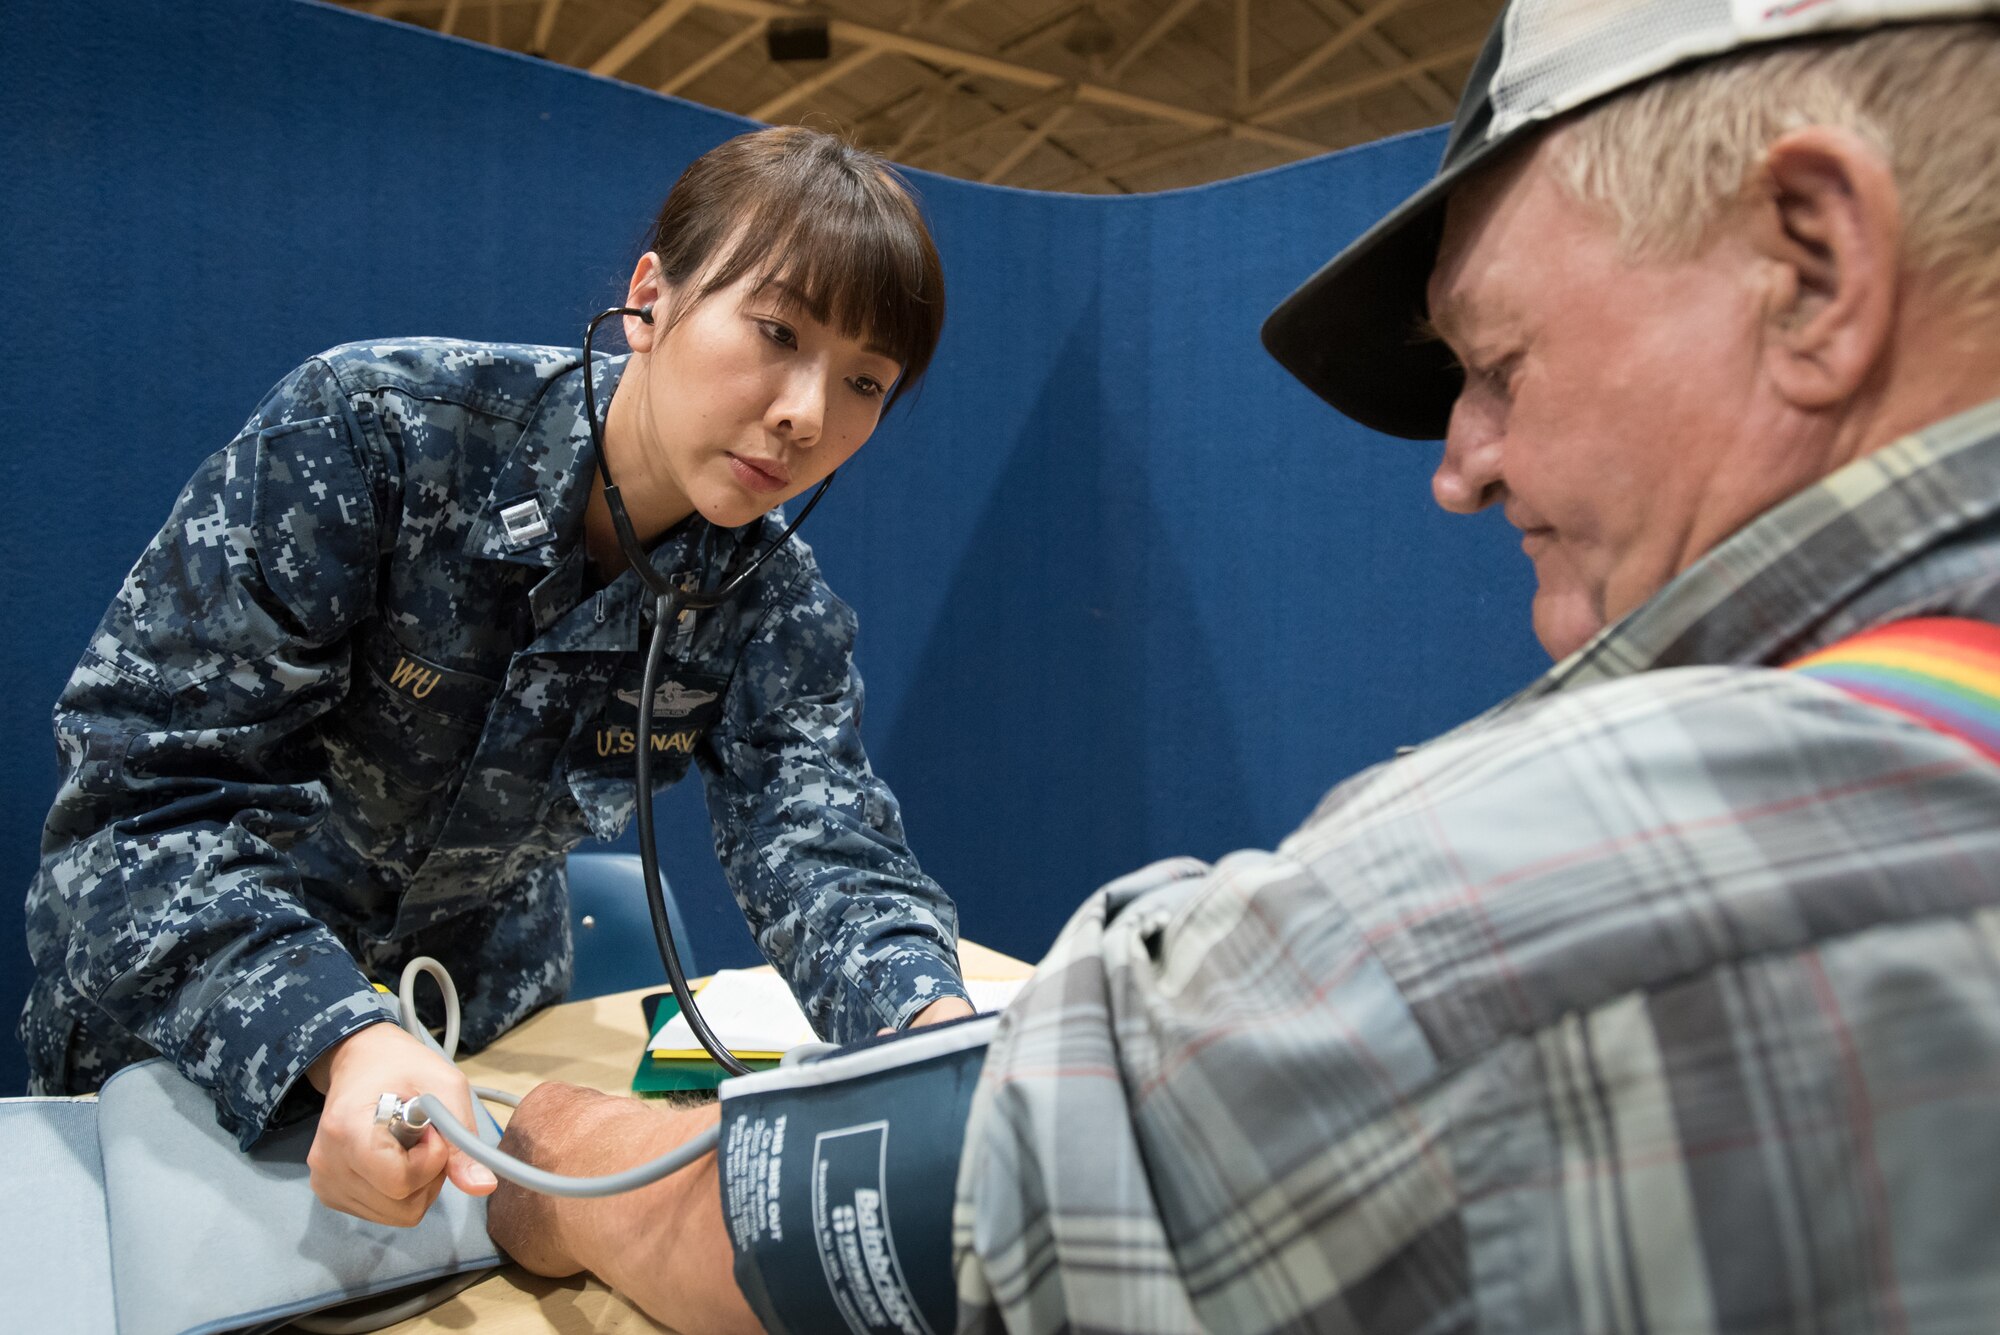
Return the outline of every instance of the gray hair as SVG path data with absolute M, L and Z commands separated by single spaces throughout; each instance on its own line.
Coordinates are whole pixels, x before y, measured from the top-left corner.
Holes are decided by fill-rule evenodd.
M 1742 194 L 1770 143 L 1791 130 L 1816 124 L 1849 129 L 1875 146 L 1889 161 L 1903 204 L 1905 264 L 1965 300 L 1989 301 L 2000 287 L 2000 22 L 1906 25 L 1854 37 L 1806 41 L 1727 58 L 1648 83 L 1566 123 L 1551 146 L 1556 176 L 1576 198 L 1608 210 L 1629 255 L 1674 258 L 1695 254 Z

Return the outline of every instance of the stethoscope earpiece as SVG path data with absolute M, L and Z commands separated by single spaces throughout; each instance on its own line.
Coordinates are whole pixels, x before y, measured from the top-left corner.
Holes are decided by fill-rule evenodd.
M 639 308 L 638 313 L 640 319 L 649 326 L 653 323 L 653 305 L 649 303 Z

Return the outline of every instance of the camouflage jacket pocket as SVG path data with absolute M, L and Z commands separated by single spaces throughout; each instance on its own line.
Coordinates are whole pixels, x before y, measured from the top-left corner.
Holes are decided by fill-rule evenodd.
M 369 622 L 355 636 L 351 686 L 347 699 L 323 721 L 321 730 L 335 784 L 353 797 L 371 826 L 379 829 L 441 822 L 475 748 L 500 689 L 499 683 L 426 660 L 400 644 L 380 622 Z

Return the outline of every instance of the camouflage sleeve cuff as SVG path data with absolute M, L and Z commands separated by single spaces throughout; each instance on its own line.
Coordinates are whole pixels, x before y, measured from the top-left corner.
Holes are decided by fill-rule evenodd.
M 900 1030 L 906 1027 L 922 1009 L 940 1000 L 953 997 L 969 1000 L 955 957 L 930 942 L 897 938 L 894 947 L 864 967 L 865 995 L 872 1001 L 878 1017 L 865 1033 L 844 1036 L 844 1042 L 873 1036 L 874 1029 L 886 1026 Z
M 339 945 L 330 938 L 305 944 L 284 945 L 272 950 L 209 1008 L 182 1051 L 178 1065 L 190 1078 L 215 1090 L 219 1123 L 247 1149 L 271 1129 L 305 1116 L 317 1108 L 317 1094 L 301 1081 L 308 1067 L 334 1043 L 371 1024 L 395 1019 L 392 999 L 376 991 Z

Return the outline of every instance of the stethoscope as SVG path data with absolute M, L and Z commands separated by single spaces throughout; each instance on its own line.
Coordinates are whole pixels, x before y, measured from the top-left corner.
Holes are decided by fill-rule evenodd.
M 655 936 L 674 996 L 696 1037 L 718 1064 L 736 1076 L 750 1071 L 714 1036 L 697 1008 L 682 967 L 665 906 L 666 891 L 660 875 L 651 798 L 651 733 L 654 699 L 671 631 L 682 613 L 713 609 L 727 602 L 769 557 L 782 548 L 819 502 L 834 478 L 830 473 L 782 533 L 738 573 L 726 574 L 720 588 L 701 595 L 676 586 L 654 567 L 638 539 L 609 468 L 594 397 L 594 361 L 591 349 L 592 334 L 603 320 L 617 316 L 634 316 L 652 325 L 654 308 L 649 304 L 641 308 L 615 307 L 602 311 L 588 323 L 583 342 L 585 415 L 607 505 L 622 553 L 654 599 L 654 625 L 642 673 L 635 754 L 635 806 L 640 853 Z
M 783 547 L 825 493 L 833 478 L 830 473 L 783 532 L 740 571 L 726 575 L 717 591 L 701 595 L 676 587 L 653 566 L 637 537 L 607 463 L 595 402 L 592 336 L 603 319 L 629 315 L 653 324 L 652 306 L 607 308 L 588 323 L 583 342 L 585 415 L 608 508 L 623 554 L 654 599 L 654 626 L 642 673 L 635 766 L 637 826 L 649 907 L 658 947 L 680 1010 L 704 1048 L 729 1073 L 742 1076 L 751 1070 L 724 1047 L 702 1018 L 689 988 L 665 907 L 665 892 L 659 868 L 651 798 L 650 743 L 654 696 L 672 629 L 683 612 L 713 609 L 725 603 L 771 555 Z M 374 1120 L 407 1149 L 420 1142 L 425 1125 L 434 1125 L 449 1143 L 509 1181 L 548 1194 L 573 1197 L 599 1197 L 633 1190 L 669 1175 L 714 1150 L 719 1140 L 719 1124 L 656 1159 L 607 1175 L 577 1179 L 546 1172 L 484 1143 L 477 1132 L 459 1122 L 435 1094 L 421 1093 L 406 1099 L 387 1091 L 378 1100 Z M 401 984 L 399 1014 L 403 1028 L 449 1061 L 455 1056 L 459 1026 L 459 1002 L 448 973 L 434 959 L 420 958 L 406 966 Z M 443 990 L 447 1023 L 442 1043 L 422 1026 L 413 995 L 417 976 L 430 973 Z M 519 1098 L 501 1091 L 474 1086 L 473 1093 L 482 1100 L 517 1106 Z M 829 1045 L 806 1045 L 787 1054 L 785 1061 L 812 1060 L 831 1050 Z M 442 1288 L 421 1298 L 411 1311 L 419 1311 L 457 1290 Z

